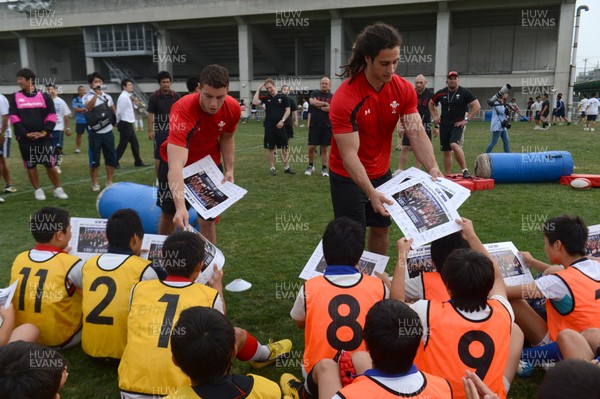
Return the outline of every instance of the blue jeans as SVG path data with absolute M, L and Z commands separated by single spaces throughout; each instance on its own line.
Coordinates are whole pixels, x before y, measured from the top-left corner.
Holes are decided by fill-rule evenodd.
M 509 153 L 510 152 L 509 143 L 508 133 L 506 129 L 504 129 L 499 131 L 495 131 L 491 132 L 493 133 L 492 139 L 486 150 L 486 153 L 490 153 L 495 145 L 497 144 L 499 138 L 501 137 L 503 142 L 504 147 L 504 151 L 505 153 Z

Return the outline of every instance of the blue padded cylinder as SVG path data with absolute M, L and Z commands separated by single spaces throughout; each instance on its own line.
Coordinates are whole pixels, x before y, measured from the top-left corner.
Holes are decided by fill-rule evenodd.
M 99 214 L 102 218 L 109 218 L 115 211 L 125 208 L 130 208 L 136 210 L 142 221 L 144 233 L 151 234 L 158 234 L 158 226 L 162 209 L 156 205 L 157 189 L 158 188 L 131 182 L 118 182 L 104 189 L 99 195 L 96 202 L 96 207 Z M 197 222 L 198 215 L 192 207 L 189 211 L 189 223 L 193 225 Z
M 546 182 L 557 181 L 563 176 L 572 174 L 574 165 L 572 157 L 570 153 L 566 151 L 547 151 L 545 152 L 523 153 L 496 153 L 482 154 L 478 156 L 475 162 L 475 174 L 479 177 L 492 178 L 497 183 L 515 183 Z

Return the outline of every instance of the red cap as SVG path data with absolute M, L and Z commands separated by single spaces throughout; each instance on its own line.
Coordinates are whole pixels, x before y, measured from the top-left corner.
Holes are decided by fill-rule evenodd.
M 455 71 L 450 71 L 447 76 L 447 78 L 449 78 L 453 76 L 459 77 L 459 74 Z

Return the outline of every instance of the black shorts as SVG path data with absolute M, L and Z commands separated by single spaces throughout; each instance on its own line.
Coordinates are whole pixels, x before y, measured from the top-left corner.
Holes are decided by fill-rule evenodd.
M 272 150 L 276 148 L 288 148 L 288 136 L 285 128 L 278 129 L 276 126 L 271 126 L 267 125 L 263 128 L 265 129 L 264 140 L 264 148 Z
M 162 212 L 167 215 L 172 216 L 176 214 L 176 209 L 168 183 L 168 169 L 169 171 L 168 163 L 161 159 L 160 159 L 157 178 L 158 178 L 158 183 L 156 205 L 161 208 Z M 191 209 L 191 205 L 186 199 L 185 204 L 187 210 Z M 217 165 L 222 172 L 223 170 L 222 165 Z M 206 220 L 209 221 L 215 221 L 214 217 Z
M 406 146 L 410 147 L 411 145 L 406 133 L 405 133 L 402 138 L 402 146 Z M 431 142 L 432 138 L 431 131 L 426 129 L 426 133 L 428 137 L 430 140 Z
M 335 218 L 346 216 L 358 222 L 363 226 L 382 227 L 389 227 L 391 224 L 391 218 L 382 216 L 374 211 L 369 199 L 359 186 L 350 178 L 346 177 L 330 172 L 330 189 Z M 392 178 L 391 172 L 389 171 L 384 175 L 371 181 L 374 187 L 378 187 Z
M 39 164 L 41 164 L 47 168 L 51 168 L 56 166 L 57 158 L 56 148 L 50 139 L 42 141 L 31 141 L 23 139 L 18 140 L 19 147 L 24 164 L 27 169 L 33 169 Z
M 163 143 L 167 140 L 168 136 L 168 132 L 155 132 L 154 141 L 154 158 L 155 160 L 159 160 L 161 159 L 160 154 L 160 149 Z
M 87 124 L 83 123 L 76 123 L 76 134 L 78 135 L 82 135 L 86 132 L 87 128 Z
M 596 121 L 597 119 L 597 115 L 589 115 L 588 113 L 587 117 L 587 121 Z
M 96 133 L 92 133 L 88 134 L 89 140 L 89 158 L 90 168 L 96 168 L 100 166 L 100 155 L 103 154 L 104 158 L 105 166 L 117 167 L 117 159 L 114 141 L 114 135 L 112 131 L 109 132 L 100 134 Z
M 293 138 L 294 138 L 294 131 L 293 124 L 286 124 L 285 123 L 284 128 L 287 134 L 288 139 Z
M 323 127 L 309 127 L 308 140 L 308 145 L 315 146 L 330 146 L 332 138 L 332 129 Z
M 536 111 L 535 114 L 535 120 L 539 121 L 541 116 L 540 113 L 540 111 Z
M 440 125 L 440 145 L 441 151 L 451 151 L 451 143 L 455 143 L 462 146 L 463 132 L 463 128 L 454 126 Z

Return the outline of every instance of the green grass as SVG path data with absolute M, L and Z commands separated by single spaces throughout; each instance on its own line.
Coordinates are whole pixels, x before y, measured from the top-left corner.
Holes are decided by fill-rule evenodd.
M 291 142 L 292 166 L 298 173 L 294 176 L 283 175 L 283 166 L 278 163 L 278 176 L 269 176 L 266 154 L 262 148 L 262 127 L 260 123 L 239 124 L 236 136 L 236 183 L 248 190 L 247 196 L 223 214 L 217 227 L 218 245 L 226 256 L 225 283 L 239 277 L 253 283 L 251 290 L 241 293 L 225 293 L 229 318 L 234 324 L 248 329 L 260 340 L 290 338 L 295 344 L 293 358 L 297 367 L 270 367 L 257 372 L 277 381 L 283 372 L 291 372 L 298 376 L 303 339 L 303 332 L 295 328 L 289 314 L 295 294 L 301 283 L 297 277 L 318 242 L 327 223 L 333 216 L 327 179 L 317 174 L 305 177 L 307 132 L 305 128 L 296 129 L 296 138 Z M 482 242 L 513 241 L 518 249 L 530 251 L 536 258 L 545 259 L 540 230 L 522 224 L 532 219 L 538 220 L 564 213 L 579 214 L 591 224 L 599 224 L 598 205 L 600 190 L 576 191 L 557 183 L 496 185 L 495 190 L 474 192 L 458 212 L 463 216 L 472 219 Z M 11 264 L 17 254 L 32 247 L 33 241 L 28 229 L 29 215 L 43 205 L 55 205 L 67 209 L 73 217 L 98 217 L 95 204 L 97 194 L 91 191 L 87 159 L 87 142 L 85 137 L 82 154 L 74 154 L 74 138 L 65 138 L 65 154 L 61 179 L 70 200 L 62 201 L 53 198 L 48 180 L 42 168 L 38 168 L 48 200 L 42 203 L 35 200 L 20 160 L 17 145 L 13 144 L 10 164 L 13 180 L 19 191 L 5 196 L 6 202 L 0 206 L 3 224 L 0 230 L 0 287 L 8 284 Z M 530 124 L 516 122 L 510 131 L 511 149 L 515 152 L 538 150 L 569 150 L 574 157 L 577 173 L 599 173 L 597 161 L 597 133 L 584 132 L 581 127 L 554 126 L 548 132 L 533 131 Z M 70 379 L 60 395 L 64 398 L 119 398 L 116 368 L 93 362 L 78 347 L 64 352 L 70 363 Z M 465 151 L 470 166 L 478 154 L 484 151 L 491 136 L 488 123 L 474 122 L 469 124 L 465 139 Z M 154 178 L 153 168 L 134 168 L 131 154 L 128 150 L 114 181 L 132 181 L 152 185 Z M 532 378 L 515 380 L 509 396 L 516 398 L 532 397 L 543 376 L 543 372 L 537 372 Z M 290 216 L 307 225 L 302 231 L 282 231 L 276 227 L 278 218 Z M 395 226 L 391 229 L 388 253 L 391 257 L 387 271 L 391 273 L 396 258 L 393 252 L 394 242 L 401 235 Z M 151 163 L 152 145 L 144 133 L 139 134 L 144 162 Z M 250 372 L 249 365 L 235 362 L 234 372 Z M 392 154 L 392 168 L 397 167 L 398 151 Z M 434 148 L 440 163 L 439 141 L 434 140 Z M 502 151 L 500 142 L 495 151 Z

